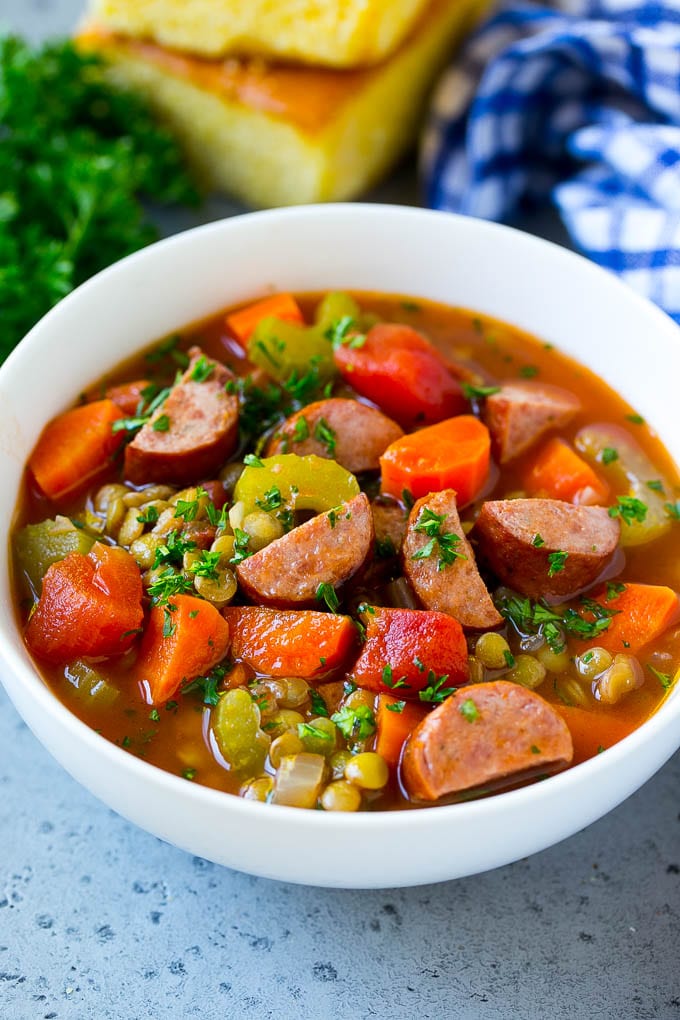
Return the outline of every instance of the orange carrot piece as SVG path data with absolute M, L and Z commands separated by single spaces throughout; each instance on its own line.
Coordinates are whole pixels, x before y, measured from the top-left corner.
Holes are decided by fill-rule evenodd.
M 226 318 L 226 324 L 229 330 L 245 349 L 248 340 L 258 324 L 264 318 L 271 317 L 290 322 L 304 324 L 304 318 L 301 310 L 295 298 L 290 293 L 280 293 L 256 302 L 234 312 Z
M 105 466 L 124 440 L 124 433 L 112 431 L 113 422 L 125 416 L 111 399 L 103 399 L 74 408 L 56 417 L 45 427 L 29 460 L 29 467 L 37 483 L 44 494 L 54 501 L 84 488 Z
M 116 405 L 126 416 L 131 417 L 135 415 L 140 404 L 144 400 L 143 393 L 150 386 L 150 382 L 144 379 L 134 380 L 134 381 L 107 388 L 105 395 L 108 399 L 112 400 Z
M 608 629 L 589 641 L 576 642 L 577 649 L 582 650 L 595 645 L 607 649 L 611 654 L 624 653 L 635 655 L 643 647 L 660 636 L 670 627 L 680 621 L 680 600 L 675 592 L 666 586 L 626 583 L 623 591 L 619 593 L 612 592 L 612 597 L 608 599 L 606 587 L 589 596 L 595 601 L 617 613 L 610 621 Z M 588 619 L 592 618 L 585 606 L 580 612 Z
M 229 626 L 214 606 L 205 600 L 182 594 L 173 597 L 171 607 L 155 606 L 151 609 L 148 622 L 143 636 L 135 669 L 136 678 L 148 689 L 151 703 L 163 704 L 175 694 L 182 683 L 208 673 L 226 654 L 229 644 Z
M 57 664 L 64 664 L 82 656 L 106 656 L 120 654 L 128 650 L 143 622 L 141 574 L 135 560 L 123 549 L 95 543 L 88 554 L 72 553 L 49 567 L 43 579 L 41 596 L 27 626 L 26 641 L 31 651 L 48 661 Z
M 522 482 L 529 495 L 552 498 L 579 504 L 598 505 L 607 505 L 610 497 L 610 487 L 576 451 L 566 441 L 554 436 L 546 442 L 532 458 L 522 473 Z
M 578 764 L 595 756 L 602 750 L 610 748 L 636 729 L 639 724 L 636 720 L 625 721 L 605 712 L 590 712 L 581 708 L 552 703 L 554 707 L 564 719 L 571 733 L 574 750 L 573 764 Z
M 389 446 L 380 459 L 382 478 L 382 491 L 400 499 L 406 489 L 416 499 L 437 491 L 449 488 L 456 490 L 459 505 L 465 505 L 474 499 L 482 489 L 488 476 L 490 455 L 490 435 L 485 425 L 472 415 L 461 415 L 404 436 Z
M 275 677 L 296 676 L 309 679 L 322 675 L 344 663 L 354 646 L 356 630 L 349 617 L 308 610 L 281 610 L 259 607 L 230 607 L 222 611 L 229 624 L 232 636 L 231 654 L 236 659 L 244 660 L 257 671 Z
M 382 693 L 378 697 L 378 702 L 376 714 L 377 734 L 375 750 L 380 754 L 391 768 L 397 768 L 404 743 L 418 724 L 424 719 L 428 712 L 428 708 L 422 704 L 404 702 L 393 696 Z

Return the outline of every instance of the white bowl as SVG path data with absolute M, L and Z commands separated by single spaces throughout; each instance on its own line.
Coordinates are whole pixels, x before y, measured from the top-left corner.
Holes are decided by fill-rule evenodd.
M 94 381 L 149 342 L 238 301 L 261 295 L 267 289 L 309 291 L 348 288 L 418 296 L 474 309 L 524 328 L 582 361 L 612 384 L 655 428 L 676 460 L 680 461 L 677 385 L 680 374 L 680 330 L 663 314 L 605 272 L 566 250 L 516 231 L 472 219 L 398 207 L 359 205 L 328 205 L 257 213 L 205 226 L 161 242 L 116 264 L 76 291 L 45 317 L 0 369 L 0 529 L 9 533 L 24 464 L 44 424 Z M 359 888 L 416 885 L 482 872 L 547 847 L 598 819 L 644 783 L 680 745 L 680 696 L 677 690 L 648 722 L 604 754 L 537 784 L 474 802 L 425 810 L 349 815 L 262 805 L 195 785 L 144 762 L 103 739 L 64 708 L 43 683 L 24 647 L 13 610 L 6 561 L 0 576 L 0 661 L 4 685 L 21 715 L 48 750 L 79 781 L 113 809 L 150 832 L 194 854 L 248 873 L 306 884 Z

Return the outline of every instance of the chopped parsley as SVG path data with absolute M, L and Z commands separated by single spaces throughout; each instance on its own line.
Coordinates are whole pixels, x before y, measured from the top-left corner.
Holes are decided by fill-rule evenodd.
M 619 517 L 625 524 L 629 526 L 636 522 L 642 523 L 646 518 L 648 510 L 647 505 L 635 497 L 627 496 L 618 496 L 616 505 L 608 508 L 608 513 L 611 518 L 615 518 Z
M 470 723 L 473 723 L 479 719 L 480 713 L 475 703 L 471 698 L 467 698 L 460 704 L 459 709 L 460 714 Z
M 581 612 L 569 606 L 560 614 L 541 600 L 534 602 L 527 597 L 511 594 L 497 600 L 497 608 L 521 636 L 542 635 L 553 653 L 559 654 L 565 648 L 565 635 L 572 635 L 583 640 L 591 640 L 608 629 L 613 616 L 618 615 L 618 610 L 610 609 L 591 599 L 581 598 Z
M 174 596 L 188 592 L 193 589 L 193 582 L 182 573 L 175 572 L 172 567 L 167 567 L 148 588 L 148 593 L 156 605 L 164 605 Z
M 347 740 L 365 740 L 376 732 L 376 722 L 374 714 L 368 705 L 360 705 L 355 708 L 346 705 L 330 717 Z
M 175 508 L 175 518 L 180 518 L 189 523 L 196 519 L 200 506 L 200 497 L 207 494 L 199 487 L 196 491 L 196 497 L 192 500 L 178 499 Z
M 170 417 L 166 414 L 162 414 L 152 423 L 152 430 L 156 432 L 165 432 L 169 431 L 170 425 Z
M 548 555 L 548 563 L 549 565 L 548 576 L 552 577 L 565 569 L 565 566 L 569 553 L 559 550 Z
M 536 533 L 533 538 L 532 544 L 535 548 L 539 548 L 545 545 L 545 541 L 540 534 Z
M 316 424 L 314 432 L 314 438 L 324 445 L 330 458 L 335 454 L 337 440 L 336 433 L 323 416 Z
M 417 560 L 429 558 L 436 550 L 438 558 L 438 572 L 458 558 L 467 559 L 466 553 L 458 552 L 457 547 L 461 542 L 460 536 L 454 532 L 442 532 L 442 527 L 447 515 L 438 515 L 425 505 L 420 512 L 414 531 L 428 535 L 429 540 L 417 553 L 413 554 L 412 559 Z
M 165 541 L 156 547 L 155 556 L 152 567 L 152 570 L 163 564 L 171 564 L 180 565 L 183 561 L 184 554 L 195 549 L 197 544 L 194 541 L 182 538 L 181 533 L 177 530 L 172 530 L 165 537 Z
M 612 447 L 606 447 L 602 450 L 600 459 L 603 465 L 608 465 L 618 460 L 619 456 L 618 451 Z
M 219 576 L 217 569 L 222 554 L 218 551 L 213 551 L 203 550 L 199 559 L 191 564 L 188 569 L 192 573 L 198 577 L 203 577 L 208 579 L 217 580 Z
M 541 754 L 541 750 L 537 745 L 533 744 L 530 747 L 530 751 L 531 753 L 536 755 Z
M 525 365 L 520 367 L 519 372 L 520 377 L 525 379 L 529 379 L 533 378 L 539 374 L 539 368 L 534 365 Z
M 173 636 L 177 627 L 176 623 L 173 623 L 172 614 L 176 609 L 176 606 L 165 605 L 164 610 L 163 637 L 168 638 Z
M 217 705 L 219 698 L 219 694 L 218 687 L 226 673 L 225 667 L 217 665 L 205 676 L 199 676 L 182 686 L 181 693 L 184 695 L 191 693 L 198 694 L 205 705 L 213 706 Z
M 664 690 L 668 690 L 672 684 L 672 677 L 668 674 L 659 671 L 649 663 L 647 663 L 647 667 L 659 682 Z
M 339 600 L 336 592 L 333 586 L 329 583 L 321 582 L 317 588 L 315 596 L 318 601 L 323 601 L 332 613 L 337 613 L 339 606 Z
M 386 705 L 387 710 L 394 713 L 401 714 L 406 706 L 406 701 L 400 700 Z
M 673 503 L 665 503 L 665 509 L 666 513 L 671 519 L 676 520 L 680 520 L 680 498 Z
M 253 554 L 253 550 L 249 550 L 250 535 L 246 532 L 239 528 L 234 528 L 234 548 L 233 555 L 230 560 L 230 564 L 237 565 Z
M 197 769 L 190 767 L 186 767 L 182 772 L 182 777 L 189 781 L 193 781 L 197 774 Z
M 324 699 L 315 689 L 310 689 L 310 693 L 311 709 L 315 716 L 319 716 L 328 717 L 329 715 L 328 709 Z M 325 665 L 325 662 L 321 664 Z
M 303 416 L 297 419 L 294 426 L 292 438 L 293 442 L 298 443 L 308 439 L 310 434 L 308 423 L 305 417 Z
M 404 504 L 408 510 L 412 509 L 415 502 L 414 496 L 408 489 L 404 488 L 402 491 L 402 500 Z
M 646 482 L 647 487 L 652 491 L 660 493 L 664 492 L 663 482 L 659 479 L 651 480 Z
M 202 383 L 208 380 L 215 371 L 215 366 L 214 362 L 210 362 L 202 353 L 196 360 L 190 372 L 190 380 L 198 383 Z
M 465 382 L 461 382 L 461 388 L 464 396 L 469 400 L 485 398 L 500 392 L 501 386 L 481 386 L 472 384 Z
M 269 512 L 281 508 L 283 500 L 281 492 L 278 487 L 274 486 L 265 492 L 263 498 L 256 498 L 255 503 L 262 511 Z
M 158 722 L 160 721 L 160 715 L 157 709 L 153 708 L 149 714 L 149 718 L 151 721 Z
M 351 315 L 346 315 L 334 321 L 331 325 L 325 332 L 325 336 L 331 343 L 334 350 L 346 345 L 349 349 L 357 349 L 363 347 L 367 338 L 365 334 L 355 331 L 356 325 L 355 319 Z M 354 335 L 350 335 L 354 330 Z
M 428 702 L 436 704 L 440 704 L 455 691 L 455 687 L 444 687 L 449 678 L 448 674 L 437 677 L 434 670 L 430 669 L 426 677 L 427 687 L 419 691 L 419 699 L 424 702 Z
M 264 464 L 262 460 L 257 456 L 249 452 L 244 458 L 244 462 L 245 466 L 250 467 L 263 468 Z
M 157 507 L 150 505 L 137 516 L 137 522 L 144 524 L 154 524 L 158 521 L 159 515 Z
M 636 413 L 632 413 L 625 416 L 627 421 L 631 422 L 632 424 L 641 425 L 645 425 L 645 419 L 640 415 Z
M 610 582 L 612 581 L 606 583 L 606 601 L 612 601 L 626 590 L 626 585 L 619 582 Z
M 297 725 L 298 736 L 302 739 L 305 737 L 311 737 L 328 741 L 332 740 L 332 735 L 325 730 L 315 726 L 308 722 L 302 722 Z
M 506 666 L 510 669 L 514 668 L 516 664 L 516 660 L 512 653 L 508 648 L 503 651 L 503 655 L 505 662 Z
M 396 680 L 394 679 L 392 666 L 390 664 L 386 664 L 383 668 L 382 673 L 382 681 L 385 686 L 392 690 L 397 689 L 410 687 L 411 685 L 406 682 L 406 678 L 402 677 Z

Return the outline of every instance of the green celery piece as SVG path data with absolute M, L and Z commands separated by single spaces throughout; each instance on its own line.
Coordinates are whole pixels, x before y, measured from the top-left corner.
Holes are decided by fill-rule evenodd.
M 69 518 L 61 516 L 38 523 L 26 525 L 16 535 L 14 541 L 17 569 L 22 578 L 26 592 L 31 595 L 39 595 L 43 578 L 49 566 L 73 552 L 88 554 L 96 539 L 86 531 L 73 525 Z

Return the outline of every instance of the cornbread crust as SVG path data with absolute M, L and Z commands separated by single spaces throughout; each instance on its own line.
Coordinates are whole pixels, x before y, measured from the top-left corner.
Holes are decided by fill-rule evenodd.
M 428 4 L 428 0 L 216 0 L 91 0 L 93 20 L 112 31 L 205 57 L 219 57 L 227 55 L 260 56 L 338 67 L 352 67 L 376 63 L 391 53 L 408 34 Z
M 76 40 L 82 50 L 98 52 L 110 63 L 111 79 L 139 91 L 178 135 L 196 169 L 208 187 L 234 194 L 250 205 L 262 207 L 350 199 L 375 183 L 413 142 L 429 90 L 456 43 L 485 12 L 491 0 L 434 0 L 415 32 L 388 61 L 370 70 L 352 72 L 268 65 L 258 61 L 208 61 L 189 57 L 151 44 L 108 33 L 99 26 L 87 26 Z

